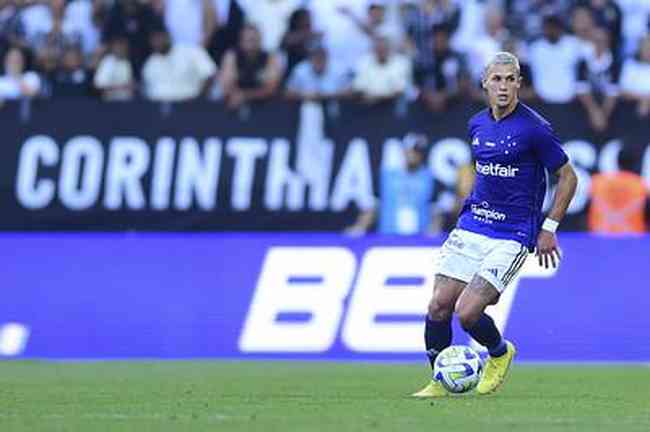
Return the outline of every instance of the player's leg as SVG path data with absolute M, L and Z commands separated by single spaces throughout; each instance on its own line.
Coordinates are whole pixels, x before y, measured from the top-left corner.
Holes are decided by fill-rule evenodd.
M 512 343 L 504 340 L 493 320 L 485 311 L 488 306 L 494 304 L 498 301 L 500 294 L 517 274 L 523 265 L 528 254 L 527 250 L 516 242 L 506 241 L 498 241 L 499 243 L 485 259 L 479 271 L 468 285 L 459 298 L 455 309 L 463 328 L 479 343 L 487 348 L 490 355 L 483 377 L 477 388 L 478 392 L 482 394 L 490 393 L 498 388 L 505 379 L 515 353 L 515 349 Z
M 458 299 L 466 285 L 466 282 L 447 276 L 438 274 L 435 279 L 432 297 L 428 306 L 428 311 L 425 320 L 425 342 L 426 352 L 430 362 L 432 370 L 437 355 L 445 348 L 451 345 L 452 335 L 451 321 L 455 306 Z
M 496 325 L 490 316 L 485 313 L 485 309 L 490 305 L 496 303 L 500 294 L 498 290 L 489 282 L 480 275 L 476 275 L 468 285 L 459 298 L 455 309 L 462 327 L 466 331 L 480 344 L 486 347 L 491 356 L 496 357 L 503 355 L 506 350 L 506 345 Z
M 476 235 L 462 230 L 454 229 L 442 247 L 437 266 L 437 270 L 431 299 L 428 306 L 424 330 L 426 352 L 432 368 L 438 353 L 451 344 L 452 337 L 451 326 L 451 318 L 458 298 L 463 289 L 480 267 L 480 245 L 476 240 Z M 437 381 L 431 380 L 425 389 L 412 395 L 418 397 L 432 397 L 446 395 L 446 391 Z
M 437 355 L 445 348 L 451 344 L 452 336 L 451 320 L 456 302 L 464 288 L 466 283 L 448 276 L 437 274 L 435 279 L 432 297 L 429 303 L 427 314 L 425 320 L 425 341 L 426 353 L 433 370 Z M 437 397 L 446 395 L 447 392 L 438 381 L 431 380 L 423 389 L 411 395 L 415 397 Z

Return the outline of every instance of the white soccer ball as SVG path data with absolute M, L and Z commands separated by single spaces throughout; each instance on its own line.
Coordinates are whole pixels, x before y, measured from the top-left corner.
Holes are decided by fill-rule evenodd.
M 434 367 L 433 378 L 438 381 L 451 393 L 464 393 L 469 391 L 476 387 L 481 377 L 483 370 L 483 366 L 482 361 L 478 353 L 468 346 L 458 345 L 452 345 L 440 352 L 435 361 Z

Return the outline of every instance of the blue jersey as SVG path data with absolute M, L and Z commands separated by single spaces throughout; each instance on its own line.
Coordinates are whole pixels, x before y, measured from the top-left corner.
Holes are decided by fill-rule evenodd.
M 469 133 L 476 174 L 476 179 L 473 190 L 465 202 L 457 224 L 459 228 L 488 236 L 493 238 L 514 240 L 533 250 L 542 221 L 542 206 L 546 191 L 546 169 L 553 173 L 569 161 L 549 123 L 532 109 L 520 102 L 512 113 L 498 121 L 494 119 L 489 109 L 483 110 L 469 120 Z
M 431 203 L 433 191 L 434 179 L 428 167 L 423 167 L 413 172 L 398 170 L 386 170 L 381 173 L 381 204 L 378 231 L 385 234 L 409 234 L 424 233 L 431 221 Z

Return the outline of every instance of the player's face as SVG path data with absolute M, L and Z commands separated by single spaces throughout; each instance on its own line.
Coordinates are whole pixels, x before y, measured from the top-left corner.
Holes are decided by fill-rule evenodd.
M 496 64 L 489 68 L 483 81 L 483 86 L 487 93 L 489 105 L 492 107 L 506 108 L 517 102 L 518 91 L 521 83 L 521 79 L 514 65 L 504 65 Z

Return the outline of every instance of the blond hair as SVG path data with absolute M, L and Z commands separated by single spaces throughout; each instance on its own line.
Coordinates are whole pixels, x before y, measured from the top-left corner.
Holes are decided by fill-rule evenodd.
M 520 73 L 520 65 L 518 60 L 516 56 L 509 52 L 502 51 L 497 53 L 496 53 L 484 69 L 483 78 L 486 78 L 491 67 L 495 65 L 513 65 L 515 68 L 518 76 Z

